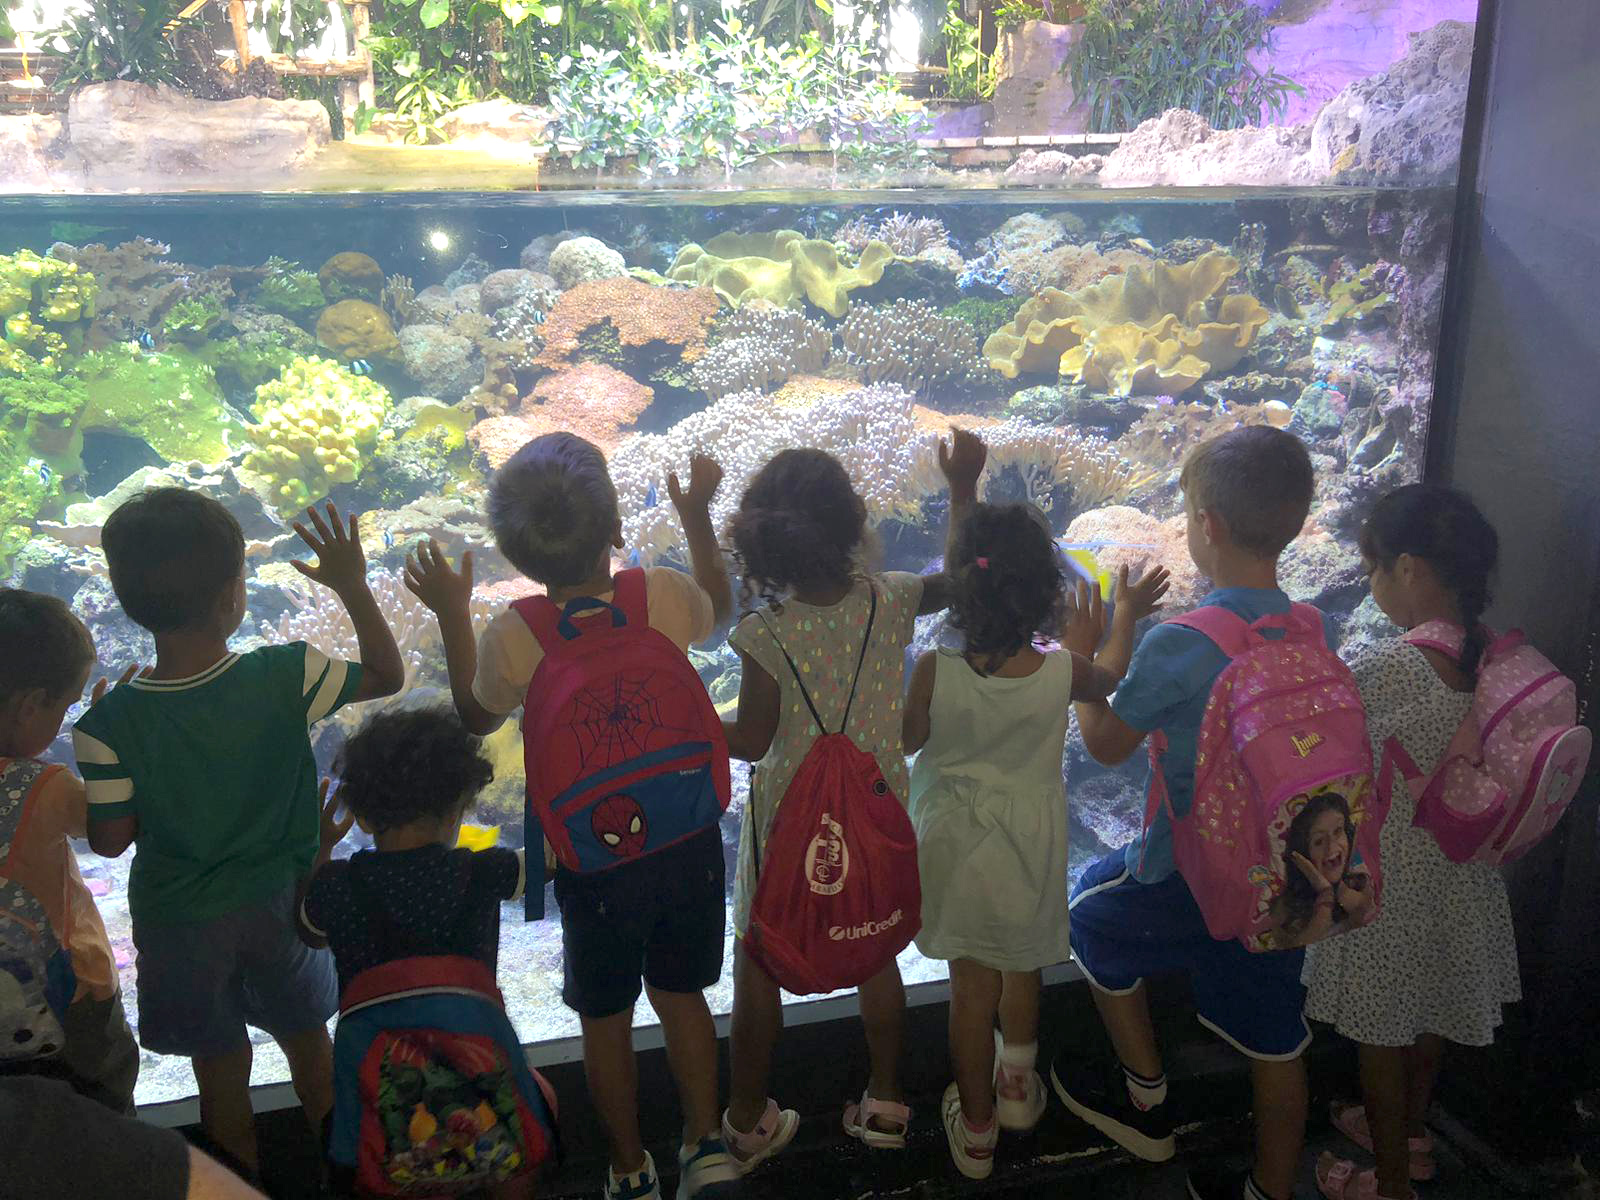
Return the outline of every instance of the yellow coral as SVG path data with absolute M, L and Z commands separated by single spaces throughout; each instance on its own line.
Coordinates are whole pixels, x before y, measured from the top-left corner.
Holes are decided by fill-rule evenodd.
M 288 365 L 280 378 L 256 389 L 260 421 L 248 429 L 256 448 L 244 459 L 243 468 L 266 482 L 273 503 L 286 515 L 325 497 L 336 484 L 354 482 L 366 455 L 388 434 L 382 428 L 388 407 L 388 392 L 368 378 L 355 376 L 334 363 L 318 358 L 301 358 Z
M 1245 355 L 1269 313 L 1251 295 L 1237 294 L 1215 299 L 1217 292 L 1240 268 L 1236 258 L 1214 250 L 1186 264 L 1153 263 L 1069 294 L 1049 287 L 1022 306 L 1013 322 L 990 336 L 983 351 L 991 366 L 1006 377 L 1056 371 L 1100 390 L 1123 394 L 1175 394 L 1189 388 L 1210 372 L 1230 369 Z
M 668 274 L 672 280 L 711 286 L 727 303 L 737 306 L 758 298 L 786 307 L 795 307 L 802 298 L 833 317 L 842 317 L 849 310 L 849 292 L 877 283 L 895 255 L 887 245 L 878 241 L 867 242 L 854 266 L 845 265 L 834 242 L 811 239 L 792 229 L 752 234 L 720 234 L 703 245 L 691 244 L 681 249 Z

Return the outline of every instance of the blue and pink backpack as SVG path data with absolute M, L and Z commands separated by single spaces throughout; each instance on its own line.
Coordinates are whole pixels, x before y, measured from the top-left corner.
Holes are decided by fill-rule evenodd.
M 722 725 L 702 680 L 683 652 L 649 622 L 645 572 L 631 568 L 615 575 L 613 601 L 577 597 L 560 607 L 546 597 L 528 597 L 513 604 L 544 652 L 526 695 L 524 723 L 529 829 L 536 817 L 562 869 L 589 874 L 633 862 L 717 825 L 731 795 L 729 755 Z M 529 888 L 528 916 L 538 915 L 542 889 Z
M 1388 807 L 1375 792 L 1365 713 L 1353 675 L 1326 643 L 1322 614 L 1312 606 L 1297 603 L 1288 611 L 1249 622 L 1222 607 L 1208 606 L 1169 620 L 1209 638 L 1229 658 L 1207 701 L 1197 744 L 1194 801 L 1186 815 L 1173 812 L 1160 767 L 1166 739 L 1151 735 L 1152 770 L 1145 828 L 1163 806 L 1172 823 L 1175 861 L 1214 938 L 1240 941 L 1253 952 L 1304 943 L 1304 932 L 1288 928 L 1291 882 L 1299 872 L 1290 852 L 1298 817 L 1333 808 L 1343 811 L 1345 829 L 1352 831 L 1346 857 L 1346 883 L 1372 894 L 1365 920 L 1375 919 L 1382 893 L 1378 835 Z M 1341 932 L 1351 925 L 1335 922 L 1326 932 Z

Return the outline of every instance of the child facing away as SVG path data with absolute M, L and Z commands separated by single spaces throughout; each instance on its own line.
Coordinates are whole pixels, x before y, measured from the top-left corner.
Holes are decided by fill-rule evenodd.
M 493 779 L 493 767 L 451 710 L 393 708 L 370 718 L 344 746 L 336 766 L 339 790 L 324 806 L 319 857 L 299 910 L 300 935 L 310 946 L 330 946 L 346 1005 L 378 968 L 415 959 L 468 959 L 487 968 L 487 974 L 460 972 L 447 963 L 370 984 L 361 998 L 376 1002 L 431 981 L 456 997 L 471 993 L 458 1018 L 476 1032 L 497 1032 L 508 1069 L 494 1079 L 512 1087 L 485 1087 L 481 1080 L 460 1079 L 453 1090 L 441 1086 L 437 1064 L 420 1113 L 409 1094 L 396 1101 L 408 1131 L 407 1140 L 387 1157 L 387 1165 L 450 1182 L 455 1175 L 477 1182 L 473 1168 L 490 1173 L 489 1193 L 498 1200 L 523 1200 L 534 1195 L 533 1151 L 549 1144 L 542 1131 L 521 1129 L 513 1093 L 526 1093 L 530 1112 L 538 1111 L 538 1081 L 531 1076 L 493 981 L 497 963 L 501 902 L 520 899 L 527 879 L 523 851 L 497 847 L 475 851 L 457 847 L 462 820 L 482 789 Z M 367 1118 L 363 1082 L 354 1070 L 337 1080 L 333 1140 L 337 1147 L 354 1143 Z M 373 838 L 375 848 L 332 862 L 331 853 L 354 822 Z M 340 1064 L 358 1065 L 360 1056 L 340 1051 Z M 375 1116 L 387 1127 L 390 1123 L 380 1101 Z M 341 1017 L 341 1046 L 348 1034 Z
M 739 622 L 728 640 L 741 657 L 741 687 L 736 718 L 726 723 L 731 755 L 755 763 L 741 835 L 734 892 L 735 986 L 730 1041 L 731 1067 L 730 1104 L 723 1118 L 723 1138 L 746 1172 L 780 1151 L 794 1138 L 800 1117 L 767 1096 L 771 1058 L 782 1023 L 780 986 L 750 958 L 743 944 L 756 887 L 756 860 L 771 836 L 778 805 L 821 731 L 801 693 L 797 671 L 826 731 L 837 730 L 848 708 L 851 726 L 844 731 L 861 749 L 872 753 L 891 792 L 904 803 L 909 790 L 901 728 L 905 653 L 918 615 L 941 610 L 948 604 L 946 576 L 865 572 L 860 562 L 866 535 L 866 507 L 839 461 L 818 449 L 779 452 L 754 475 L 726 532 L 744 575 L 743 596 L 763 603 Z M 898 1076 L 905 993 L 894 961 L 857 989 L 870 1060 L 870 1075 L 862 1095 L 844 1109 L 843 1128 L 871 1148 L 904 1148 L 909 1116 Z M 952 520 L 973 503 L 986 452 L 978 439 L 960 434 L 951 452 L 941 443 L 940 460 L 951 486 Z
M 1505 1005 L 1521 998 L 1512 920 L 1505 884 L 1494 864 L 1450 862 L 1428 831 L 1413 827 L 1416 803 L 1410 788 L 1397 787 L 1380 838 L 1385 883 L 1382 914 L 1372 926 L 1308 948 L 1304 978 L 1309 987 L 1307 1013 L 1359 1043 L 1365 1105 L 1334 1105 L 1334 1124 L 1377 1158 L 1376 1174 L 1326 1154 L 1316 1168 L 1322 1192 L 1336 1200 L 1409 1197 L 1412 1180 L 1430 1180 L 1437 1170 L 1424 1120 L 1446 1041 L 1479 1047 L 1491 1044 Z M 1426 775 L 1434 770 L 1471 707 L 1479 659 L 1487 643 L 1481 622 L 1497 557 L 1497 536 L 1470 498 L 1448 488 L 1418 484 L 1400 488 L 1379 500 L 1361 530 L 1360 547 L 1374 600 L 1387 617 L 1404 631 L 1442 620 L 1466 633 L 1460 660 L 1392 638 L 1363 645 L 1350 656 L 1377 754 L 1393 737 Z
M 65 950 L 75 983 L 59 1023 L 65 1042 L 46 1058 L 33 1057 L 26 1027 L 14 1026 L 5 1018 L 17 1016 L 0 1001 L 0 1021 L 14 1058 L 0 1051 L 0 1074 L 12 1070 L 56 1076 L 116 1112 L 131 1114 L 139 1063 L 138 1048 L 126 1019 L 115 961 L 105 926 L 79 870 L 68 838 L 87 836 L 87 803 L 83 782 L 68 770 L 39 761 L 59 731 L 68 708 L 81 697 L 97 655 L 89 632 L 59 598 L 5 587 L 0 590 L 0 903 L 19 909 L 38 905 L 58 946 Z M 107 686 L 102 679 L 92 694 L 97 702 Z
M 589 874 L 557 870 L 555 891 L 562 918 L 564 961 L 563 1001 L 581 1017 L 587 1083 L 609 1141 L 608 1200 L 656 1200 L 660 1193 L 658 1170 L 640 1138 L 632 1021 L 642 982 L 661 1023 L 684 1114 L 679 1197 L 727 1195 L 739 1177 L 718 1132 L 716 1033 L 703 992 L 721 977 L 725 926 L 725 867 L 719 829 L 714 826 L 646 858 Z M 544 586 L 555 605 L 590 598 L 611 602 L 619 585 L 611 570 L 611 552 L 624 546 L 616 493 L 602 451 L 571 433 L 551 433 L 530 441 L 496 473 L 491 485 L 487 512 L 499 551 L 523 574 Z M 428 543 L 408 562 L 408 586 L 438 615 L 456 708 L 468 730 L 482 735 L 493 730 L 526 701 L 545 652 L 529 624 L 513 609 L 495 616 L 475 646 L 469 612 L 472 587 L 471 553 L 452 571 L 436 544 Z M 731 594 L 708 511 L 722 472 L 709 458 L 695 457 L 687 491 L 670 475 L 667 489 L 683 524 L 694 575 L 659 566 L 642 571 L 648 623 L 683 651 L 710 638 L 731 608 Z
M 1306 1121 L 1307 1081 L 1301 1056 L 1311 1037 L 1303 1016 L 1302 949 L 1253 954 L 1237 941 L 1214 940 L 1174 861 L 1172 825 L 1164 810 L 1156 810 L 1139 839 L 1087 868 L 1070 898 L 1071 943 L 1114 1047 L 1117 1063 L 1100 1066 L 1059 1058 L 1052 1068 L 1052 1084 L 1067 1108 L 1141 1159 L 1166 1162 L 1175 1152 L 1172 1120 L 1165 1107 L 1167 1086 L 1143 984 L 1148 975 L 1185 971 L 1192 981 L 1199 1020 L 1251 1060 L 1256 1128 L 1255 1168 L 1242 1174 L 1190 1170 L 1189 1195 L 1198 1200 L 1288 1200 L 1293 1190 Z M 1254 426 L 1207 441 L 1192 451 L 1182 471 L 1188 546 L 1195 565 L 1215 586 L 1204 601 L 1250 621 L 1290 611 L 1290 601 L 1277 584 L 1277 561 L 1306 520 L 1315 485 L 1308 451 L 1292 434 Z M 1150 735 L 1165 743 L 1159 764 L 1174 811 L 1186 814 L 1193 799 L 1197 737 L 1213 684 L 1229 660 L 1207 637 L 1181 626 L 1159 625 L 1144 637 L 1112 701 L 1084 701 L 1075 706 L 1088 753 L 1105 765 L 1124 763 Z M 1091 654 L 1098 631 L 1087 621 L 1067 638 L 1069 648 Z M 1095 660 L 1115 671 L 1121 647 L 1114 638 Z
M 926 652 L 913 670 L 904 719 L 905 751 L 918 756 L 911 777 L 910 812 L 916 828 L 923 901 L 919 951 L 950 963 L 949 1038 L 955 1080 L 944 1093 L 942 1117 L 952 1158 L 963 1175 L 980 1180 L 991 1172 L 999 1128 L 1022 1132 L 1034 1128 L 1047 1105 L 1043 1084 L 1035 1070 L 1041 969 L 1069 957 L 1066 893 L 1068 854 L 1066 797 L 1061 766 L 1073 700 L 1102 700 L 1115 689 L 1119 675 L 1068 650 L 1046 653 L 1036 643 L 1059 635 L 1068 616 L 1062 562 L 1047 519 L 1034 505 L 978 505 L 953 530 L 946 570 L 950 578 L 950 625 L 964 637 L 961 649 Z M 1131 652 L 1134 623 L 1154 610 L 1166 587 L 1166 572 L 1157 569 L 1130 588 L 1123 571 L 1112 636 Z
M 113 588 L 125 614 L 155 637 L 155 666 L 106 694 L 74 727 L 74 749 L 87 788 L 90 845 L 110 858 L 137 844 L 128 891 L 137 958 L 140 1043 L 148 1050 L 192 1059 L 205 1135 L 247 1172 L 258 1169 L 257 1145 L 248 1087 L 252 1057 L 247 1024 L 269 1032 L 285 1052 L 298 1098 L 317 1132 L 330 1107 L 331 1046 L 325 1026 L 338 1000 L 330 956 L 303 946 L 295 933 L 294 898 L 318 851 L 319 802 L 309 727 L 349 703 L 393 694 L 405 678 L 399 650 L 370 590 L 356 519 L 344 519 L 331 504 L 294 527 L 318 561 L 294 564 L 308 578 L 333 590 L 356 630 L 360 663 L 333 660 L 301 641 L 236 654 L 227 644 L 246 614 L 245 543 L 238 522 L 219 502 L 177 487 L 145 491 L 120 505 L 106 521 L 101 539 Z

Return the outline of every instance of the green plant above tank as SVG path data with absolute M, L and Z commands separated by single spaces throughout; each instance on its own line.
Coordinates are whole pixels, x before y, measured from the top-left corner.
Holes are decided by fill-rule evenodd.
M 49 40 L 62 47 L 62 60 L 55 86 L 62 88 L 112 80 L 175 85 L 181 82 L 181 63 L 168 29 L 180 16 L 178 0 L 84 0 L 65 15 L 64 23 L 52 32 Z

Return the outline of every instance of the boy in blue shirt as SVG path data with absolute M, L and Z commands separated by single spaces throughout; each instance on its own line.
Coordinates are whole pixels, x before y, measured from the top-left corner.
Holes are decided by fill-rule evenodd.
M 1251 1059 L 1257 1132 L 1255 1170 L 1242 1174 L 1192 1170 L 1187 1193 L 1195 1200 L 1289 1200 L 1303 1143 L 1308 1097 L 1302 1053 L 1310 1041 L 1300 980 L 1303 949 L 1253 954 L 1239 942 L 1214 940 L 1174 861 L 1171 821 L 1159 810 L 1136 841 L 1087 868 L 1070 899 L 1071 943 L 1120 1062 L 1116 1070 L 1059 1059 L 1051 1071 L 1053 1087 L 1067 1108 L 1140 1158 L 1163 1162 L 1175 1154 L 1172 1120 L 1164 1108 L 1167 1086 L 1143 984 L 1147 976 L 1184 971 L 1192 980 L 1199 1021 Z M 1248 621 L 1289 610 L 1291 602 L 1277 584 L 1277 560 L 1305 523 L 1314 489 L 1313 469 L 1305 447 L 1291 434 L 1268 427 L 1250 427 L 1208 441 L 1191 452 L 1182 474 L 1189 551 L 1196 565 L 1216 586 L 1201 604 L 1223 607 Z M 1129 666 L 1127 641 L 1114 636 L 1096 658 L 1097 665 L 1127 673 L 1112 700 L 1075 705 L 1088 753 L 1107 766 L 1125 762 L 1149 735 L 1161 749 L 1160 766 L 1175 813 L 1186 813 L 1193 800 L 1196 744 L 1207 699 L 1228 658 L 1207 638 L 1188 628 L 1165 624 L 1148 632 Z M 1068 637 L 1069 649 L 1093 653 L 1100 625 L 1092 614 Z

